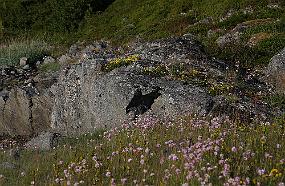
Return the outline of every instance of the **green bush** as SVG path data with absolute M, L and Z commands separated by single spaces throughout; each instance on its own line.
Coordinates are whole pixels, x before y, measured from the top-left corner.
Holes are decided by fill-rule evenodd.
M 50 55 L 50 48 L 47 43 L 43 42 L 44 41 L 30 40 L 23 40 L 21 41 L 14 41 L 9 44 L 6 46 L 0 48 L 0 66 L 9 65 L 18 65 L 19 63 L 19 59 L 22 57 L 26 57 L 30 59 L 31 61 L 35 61 L 41 59 L 46 55 Z

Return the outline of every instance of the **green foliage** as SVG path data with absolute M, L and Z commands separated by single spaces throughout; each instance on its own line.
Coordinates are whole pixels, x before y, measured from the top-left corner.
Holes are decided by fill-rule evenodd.
M 224 48 L 220 48 L 216 43 L 216 39 L 225 32 L 218 33 L 213 35 L 209 37 L 205 34 L 201 34 L 200 38 L 203 42 L 208 53 L 216 58 L 223 59 L 231 63 L 239 61 L 241 65 L 247 68 L 251 68 L 257 65 L 261 65 L 262 66 L 268 64 L 270 58 L 281 50 L 285 47 L 284 21 L 282 19 L 278 21 L 274 20 L 263 20 L 265 21 L 256 20 L 246 23 L 250 25 L 242 34 L 239 42 L 230 44 Z M 252 36 L 262 33 L 269 36 L 259 41 L 253 46 L 249 46 L 249 42 Z M 228 23 L 223 26 L 227 27 L 231 25 Z
M 282 109 L 285 109 L 285 95 L 281 94 L 275 94 L 268 96 L 263 99 L 271 106 L 275 108 L 278 107 Z
M 29 58 L 29 60 L 34 61 L 36 61 L 43 58 L 45 55 L 49 55 L 50 53 L 50 48 L 47 43 L 37 40 L 15 40 L 4 46 L 0 47 L 0 66 L 9 65 L 18 65 L 19 63 L 20 58 L 25 57 Z
M 159 65 L 155 67 L 147 67 L 143 69 L 143 73 L 147 75 L 150 75 L 156 77 L 162 77 L 170 74 L 169 73 L 169 72 L 165 65 Z
M 209 93 L 214 96 L 217 95 L 219 95 L 230 92 L 230 90 L 234 87 L 230 84 L 224 83 L 220 83 L 218 84 L 211 84 L 209 88 L 208 89 Z
M 77 31 L 85 16 L 88 12 L 93 13 L 99 10 L 104 10 L 106 7 L 108 5 L 101 0 L 60 0 L 62 1 L 54 0 L 39 0 L 35 1 L 9 0 L 0 0 L 0 7 L 1 11 L 0 13 L 0 17 L 2 17 L 5 29 L 8 34 L 23 34 L 23 32 L 50 32 L 54 33 L 59 32 L 73 32 Z
M 213 56 L 228 60 L 234 63 L 238 60 L 247 65 L 263 64 L 267 62 L 269 58 L 284 46 L 284 19 L 284 2 L 280 0 L 273 1 L 278 4 L 280 8 L 270 8 L 266 6 L 273 2 L 268 0 L 200 0 L 196 1 L 192 0 L 178 0 L 174 1 L 166 0 L 146 0 L 142 1 L 134 0 L 118 0 L 114 1 L 94 0 L 41 0 L 33 1 L 11 0 L 1 0 L 0 5 L 0 17 L 2 18 L 6 36 L 23 34 L 27 32 L 34 35 L 39 35 L 50 42 L 58 44 L 70 44 L 78 40 L 83 40 L 106 39 L 113 41 L 114 44 L 125 44 L 128 42 L 139 38 L 149 40 L 184 34 L 189 32 L 198 36 L 204 43 L 208 52 Z M 227 32 L 241 22 L 267 18 L 271 18 L 272 23 L 257 25 L 252 28 L 246 30 L 243 36 L 241 45 L 234 45 L 224 49 L 219 49 L 215 43 L 218 36 Z M 272 37 L 259 43 L 259 46 L 252 48 L 243 46 L 248 41 L 250 36 L 259 32 L 265 32 L 272 33 Z M 209 17 L 214 21 L 209 23 L 200 21 Z M 220 31 L 210 36 L 208 34 L 210 29 Z M 248 14 L 243 13 L 246 8 L 250 8 L 253 12 Z M 229 12 L 233 12 L 231 16 L 227 16 Z M 281 19 L 279 22 L 274 20 Z M 101 12 L 97 10 L 106 10 Z

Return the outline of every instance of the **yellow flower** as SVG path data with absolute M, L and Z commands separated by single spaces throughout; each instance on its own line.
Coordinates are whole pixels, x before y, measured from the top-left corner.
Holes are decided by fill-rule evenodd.
M 269 176 L 273 176 L 278 174 L 279 173 L 278 169 L 272 169 L 270 172 Z
M 260 141 L 263 145 L 266 141 L 266 137 L 264 135 L 260 140 Z

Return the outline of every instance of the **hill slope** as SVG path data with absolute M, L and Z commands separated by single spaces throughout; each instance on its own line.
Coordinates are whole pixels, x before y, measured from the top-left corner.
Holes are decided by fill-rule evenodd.
M 250 0 L 225 0 L 221 1 L 211 0 L 202 0 L 198 1 L 180 0 L 175 1 L 165 0 L 158 1 L 154 0 L 135 1 L 133 0 L 117 0 L 103 12 L 95 16 L 91 16 L 87 18 L 87 23 L 84 28 L 82 38 L 86 39 L 91 38 L 104 38 L 120 44 L 139 38 L 150 40 L 188 33 L 189 32 L 199 36 L 205 45 L 208 52 L 217 57 L 231 61 L 239 61 L 247 66 L 267 63 L 270 58 L 278 51 L 284 47 L 285 34 L 284 17 L 284 1 L 273 1 L 264 0 L 260 1 Z M 246 29 L 243 29 L 238 43 L 235 43 L 226 48 L 219 49 L 217 45 L 216 40 L 221 36 L 232 31 L 237 25 L 248 21 L 252 21 Z M 255 34 L 259 34 L 257 44 L 253 47 L 245 46 Z M 269 21 L 255 21 L 258 20 L 269 20 Z

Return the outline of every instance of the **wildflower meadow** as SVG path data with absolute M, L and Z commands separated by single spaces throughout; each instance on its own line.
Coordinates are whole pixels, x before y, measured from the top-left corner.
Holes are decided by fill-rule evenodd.
M 15 170 L 2 173 L 0 177 L 0 184 L 23 185 L 181 185 L 185 186 L 190 185 L 271 185 L 283 186 L 285 178 L 285 142 L 284 138 L 285 133 L 284 126 L 279 122 L 270 123 L 246 124 L 231 122 L 227 117 L 205 118 L 200 119 L 193 117 L 181 117 L 175 120 L 168 120 L 162 121 L 150 116 L 146 116 L 116 128 L 91 134 L 87 134 L 77 138 L 67 138 L 61 141 L 59 146 L 48 152 L 33 151 L 23 150 L 23 157 L 14 163 L 20 166 Z M 1 158 L 9 158 L 9 152 L 5 150 L 1 152 Z

